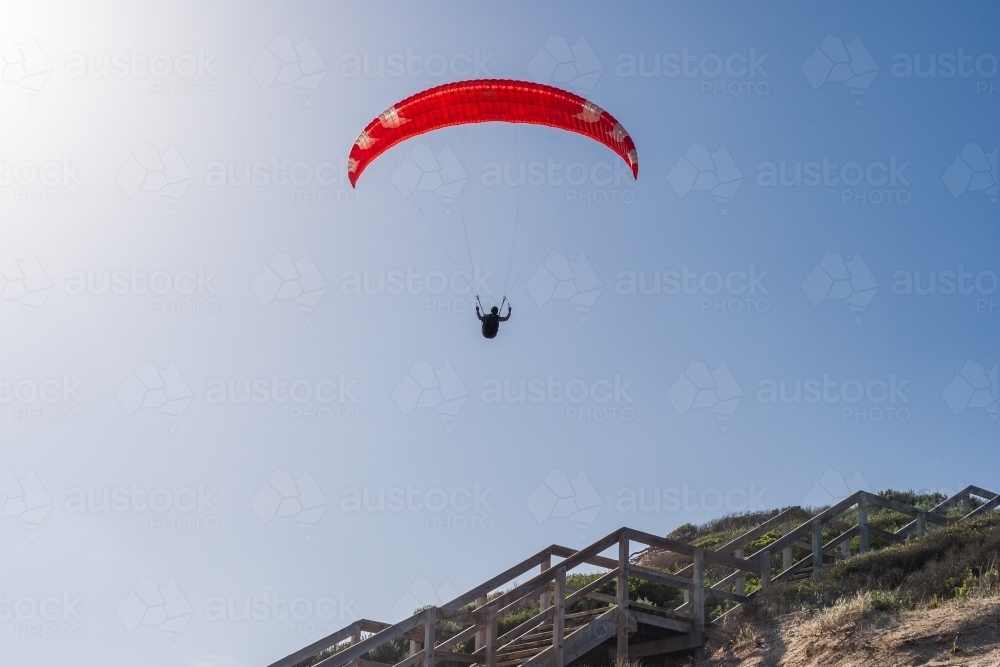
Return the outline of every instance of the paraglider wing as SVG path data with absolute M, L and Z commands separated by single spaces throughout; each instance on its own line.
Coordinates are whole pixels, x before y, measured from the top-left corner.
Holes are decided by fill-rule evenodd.
M 484 122 L 505 122 L 543 125 L 574 132 L 587 136 L 609 147 L 627 163 L 636 179 L 639 171 L 635 145 L 629 135 L 616 119 L 596 105 L 575 94 L 551 86 L 523 81 L 484 79 L 445 84 L 414 95 L 394 105 L 374 119 L 359 136 L 353 146 L 348 161 L 348 176 L 353 188 L 364 170 L 375 158 L 396 144 L 423 133 L 454 125 Z

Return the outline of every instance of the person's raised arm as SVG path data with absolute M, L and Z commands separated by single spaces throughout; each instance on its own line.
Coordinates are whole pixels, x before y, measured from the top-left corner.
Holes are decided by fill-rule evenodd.
M 512 309 L 510 305 L 508 303 L 508 314 L 504 317 L 499 318 L 499 321 L 503 322 L 509 320 L 511 315 Z

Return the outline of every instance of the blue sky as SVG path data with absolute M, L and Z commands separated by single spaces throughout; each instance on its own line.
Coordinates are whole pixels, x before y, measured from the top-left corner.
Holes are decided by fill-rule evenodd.
M 681 523 L 751 508 L 826 503 L 857 489 L 994 487 L 996 452 L 997 278 L 996 121 L 1000 91 L 995 6 L 930 3 L 645 3 L 613 8 L 592 3 L 175 3 L 150 6 L 41 2 L 11 10 L 4 26 L 0 183 L 3 365 L 0 369 L 0 544 L 0 636 L 20 659 L 103 664 L 109 653 L 154 665 L 263 665 L 359 617 L 388 620 L 467 589 L 549 543 L 581 546 L 624 524 L 663 535 Z M 570 89 L 615 114 L 637 143 L 641 175 L 632 183 L 609 150 L 584 138 L 544 128 L 488 125 L 447 129 L 397 146 L 372 165 L 352 191 L 343 170 L 358 131 L 392 103 L 435 84 L 475 77 L 530 79 Z M 492 342 L 479 336 L 469 278 L 477 272 L 486 302 L 507 296 L 516 313 Z M 495 182 L 522 167 L 538 177 L 520 186 Z M 247 598 L 265 610 L 241 620 Z

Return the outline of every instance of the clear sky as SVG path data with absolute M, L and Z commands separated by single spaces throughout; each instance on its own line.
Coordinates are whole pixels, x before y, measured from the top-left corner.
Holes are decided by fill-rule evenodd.
M 446 601 L 552 542 L 579 547 L 623 525 L 663 535 L 681 523 L 748 509 L 824 504 L 858 489 L 997 487 L 998 239 L 998 7 L 989 3 L 648 2 L 80 3 L 41 1 L 3 8 L 0 146 L 0 504 L 0 646 L 19 663 L 262 666 L 360 617 L 398 621 L 419 606 Z M 635 139 L 641 166 L 637 182 L 613 153 L 586 138 L 545 128 L 492 124 L 448 129 L 398 145 L 371 166 L 353 191 L 344 176 L 345 158 L 362 127 L 395 102 L 439 83 L 489 77 L 533 80 L 573 90 L 612 113 Z M 483 339 L 472 311 L 476 289 L 488 305 L 507 297 L 515 312 L 494 341 Z

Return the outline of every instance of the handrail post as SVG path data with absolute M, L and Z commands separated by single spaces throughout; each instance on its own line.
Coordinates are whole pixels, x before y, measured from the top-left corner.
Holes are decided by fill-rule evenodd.
M 822 524 L 820 520 L 814 520 L 812 523 L 812 563 L 813 570 L 812 577 L 814 581 L 818 581 L 822 577 L 823 559 Z
M 476 651 L 485 646 L 486 638 L 486 629 L 479 629 L 475 635 L 475 642 L 474 646 Z M 486 605 L 488 601 L 488 595 L 483 595 L 476 599 L 476 608 L 480 609 Z
M 423 667 L 434 667 L 435 637 L 436 607 L 430 607 L 425 611 L 424 632 L 424 658 Z
M 760 553 L 760 565 L 761 589 L 765 589 L 770 588 L 772 584 L 771 567 L 771 554 L 770 550 L 766 550 Z
M 916 523 L 917 533 L 918 537 L 924 537 L 926 533 L 926 511 L 920 510 L 917 517 L 917 525 Z
M 553 659 L 552 663 L 553 667 L 563 667 L 565 618 L 566 600 L 565 592 L 566 584 L 566 569 L 561 567 L 556 570 L 555 577 L 553 626 Z
M 552 593 L 547 589 L 541 593 L 539 601 L 540 601 L 540 611 L 545 611 L 552 605 Z M 540 566 L 541 573 L 543 572 L 551 567 L 552 559 L 551 553 L 548 553 L 542 560 Z
M 962 500 L 962 511 L 963 517 L 968 515 L 972 511 L 971 504 L 971 499 L 969 494 L 965 494 Z
M 617 644 L 616 655 L 619 662 L 624 662 L 628 655 L 628 628 L 629 622 L 628 607 L 629 603 L 628 578 L 630 541 L 627 531 L 623 531 L 619 539 L 618 572 L 616 590 L 617 618 L 617 627 L 616 640 Z
M 362 638 L 362 634 L 359 626 L 352 634 L 350 645 L 352 646 L 357 644 L 361 642 Z M 350 667 L 359 667 L 360 663 L 360 656 L 358 658 L 349 663 Z
M 487 616 L 484 647 L 485 647 L 485 667 L 495 667 L 496 663 L 496 656 L 498 628 L 498 607 L 495 605 L 487 608 Z
M 735 583 L 735 593 L 741 596 L 745 595 L 745 573 L 739 569 Z M 739 558 L 743 559 L 745 552 L 743 547 L 736 549 L 734 555 Z
M 868 518 L 866 493 L 861 491 L 858 502 L 858 515 L 859 537 L 859 554 L 866 554 L 869 550 Z
M 705 624 L 705 602 L 704 579 L 704 548 L 699 547 L 694 550 L 693 563 L 691 600 L 692 608 L 692 638 L 699 643 L 702 641 Z
M 782 571 L 788 570 L 792 565 L 792 549 L 790 545 L 782 550 Z M 784 536 L 791 532 L 791 521 L 789 520 L 782 523 L 782 535 Z

